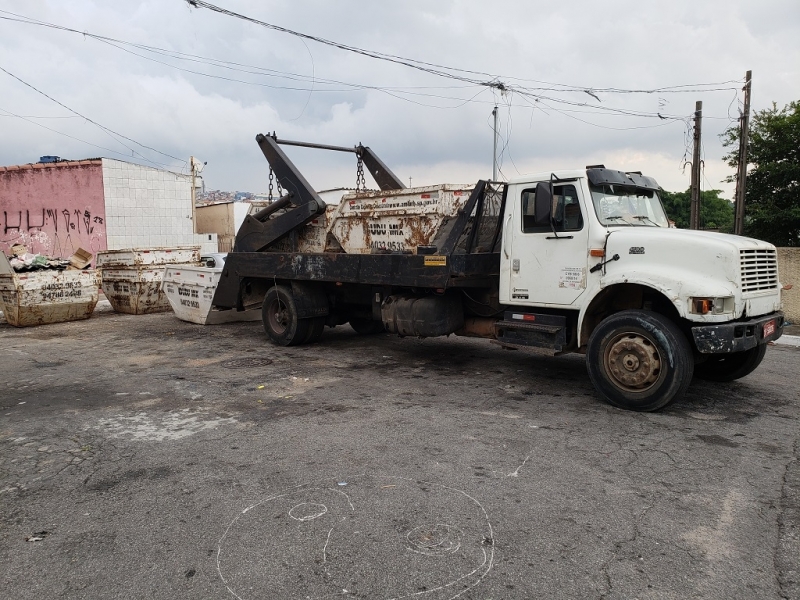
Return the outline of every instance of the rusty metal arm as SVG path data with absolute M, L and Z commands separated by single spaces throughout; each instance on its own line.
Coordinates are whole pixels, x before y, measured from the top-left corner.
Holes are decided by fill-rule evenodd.
M 346 147 L 279 139 L 272 137 L 277 144 L 334 151 L 354 153 L 360 157 L 381 190 L 400 190 L 406 187 L 402 182 L 381 160 L 371 149 L 360 144 L 355 147 Z
M 356 149 L 356 153 L 361 157 L 368 170 L 379 186 L 381 190 L 400 190 L 406 187 L 400 180 L 378 157 L 370 148 L 359 145 Z
M 325 204 L 303 176 L 280 148 L 275 138 L 260 134 L 255 138 L 274 173 L 278 182 L 288 194 L 256 216 L 247 216 L 238 231 L 234 246 L 234 252 L 250 252 L 259 251 L 282 238 L 296 228 L 309 222 L 325 210 Z M 293 207 L 277 217 L 266 219 L 270 214 L 281 207 Z

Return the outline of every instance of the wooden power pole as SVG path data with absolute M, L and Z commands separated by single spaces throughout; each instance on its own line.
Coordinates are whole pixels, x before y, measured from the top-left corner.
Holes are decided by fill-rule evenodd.
M 694 132 L 693 136 L 694 144 L 691 177 L 691 202 L 690 225 L 691 229 L 700 229 L 700 177 L 701 155 L 701 135 L 702 113 L 702 101 L 697 101 L 694 119 Z
M 737 235 L 743 235 L 747 166 L 747 156 L 749 132 L 750 101 L 751 91 L 752 71 L 748 70 L 746 73 L 746 82 L 743 89 L 745 93 L 744 98 L 744 106 L 740 121 L 738 164 L 736 184 L 734 233 Z

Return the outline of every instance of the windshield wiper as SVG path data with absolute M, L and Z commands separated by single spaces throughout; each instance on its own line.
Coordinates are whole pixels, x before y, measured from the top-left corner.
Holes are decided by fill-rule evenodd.
M 662 227 L 656 223 L 650 219 L 650 218 L 645 215 L 633 215 L 633 219 L 634 218 L 644 221 L 644 220 L 648 221 L 657 227 Z
M 611 215 L 613 216 L 609 216 L 605 217 L 605 220 L 609 221 L 614 220 L 621 220 L 625 223 L 631 225 L 633 224 L 626 220 L 623 216 L 617 215 Z

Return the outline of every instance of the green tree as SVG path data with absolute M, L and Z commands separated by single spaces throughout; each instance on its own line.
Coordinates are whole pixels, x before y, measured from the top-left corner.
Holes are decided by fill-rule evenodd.
M 733 204 L 725 198 L 720 197 L 722 190 L 706 190 L 701 192 L 700 203 L 700 228 L 705 229 L 717 229 L 723 232 L 729 232 L 733 231 L 734 211 Z M 660 194 L 666 212 L 669 218 L 675 222 L 677 228 L 689 228 L 690 224 L 691 204 L 691 188 L 683 192 L 669 192 L 662 190 Z
M 794 101 L 779 110 L 774 102 L 772 108 L 755 112 L 750 124 L 747 159 L 751 168 L 747 177 L 746 185 L 744 234 L 768 241 L 778 246 L 800 246 L 800 101 Z M 739 127 L 731 127 L 722 135 L 723 146 L 733 148 L 724 158 L 731 167 L 736 168 L 738 163 Z

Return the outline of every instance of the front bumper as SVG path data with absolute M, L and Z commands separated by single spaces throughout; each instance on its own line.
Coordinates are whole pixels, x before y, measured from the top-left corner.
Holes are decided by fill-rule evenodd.
M 744 321 L 739 321 L 714 325 L 695 326 L 691 328 L 696 348 L 701 354 L 713 354 L 739 352 L 744 351 L 777 339 L 782 336 L 784 316 L 782 312 L 778 311 L 773 313 Z M 773 331 L 769 332 L 770 323 Z M 765 336 L 765 327 L 767 327 L 767 333 Z

